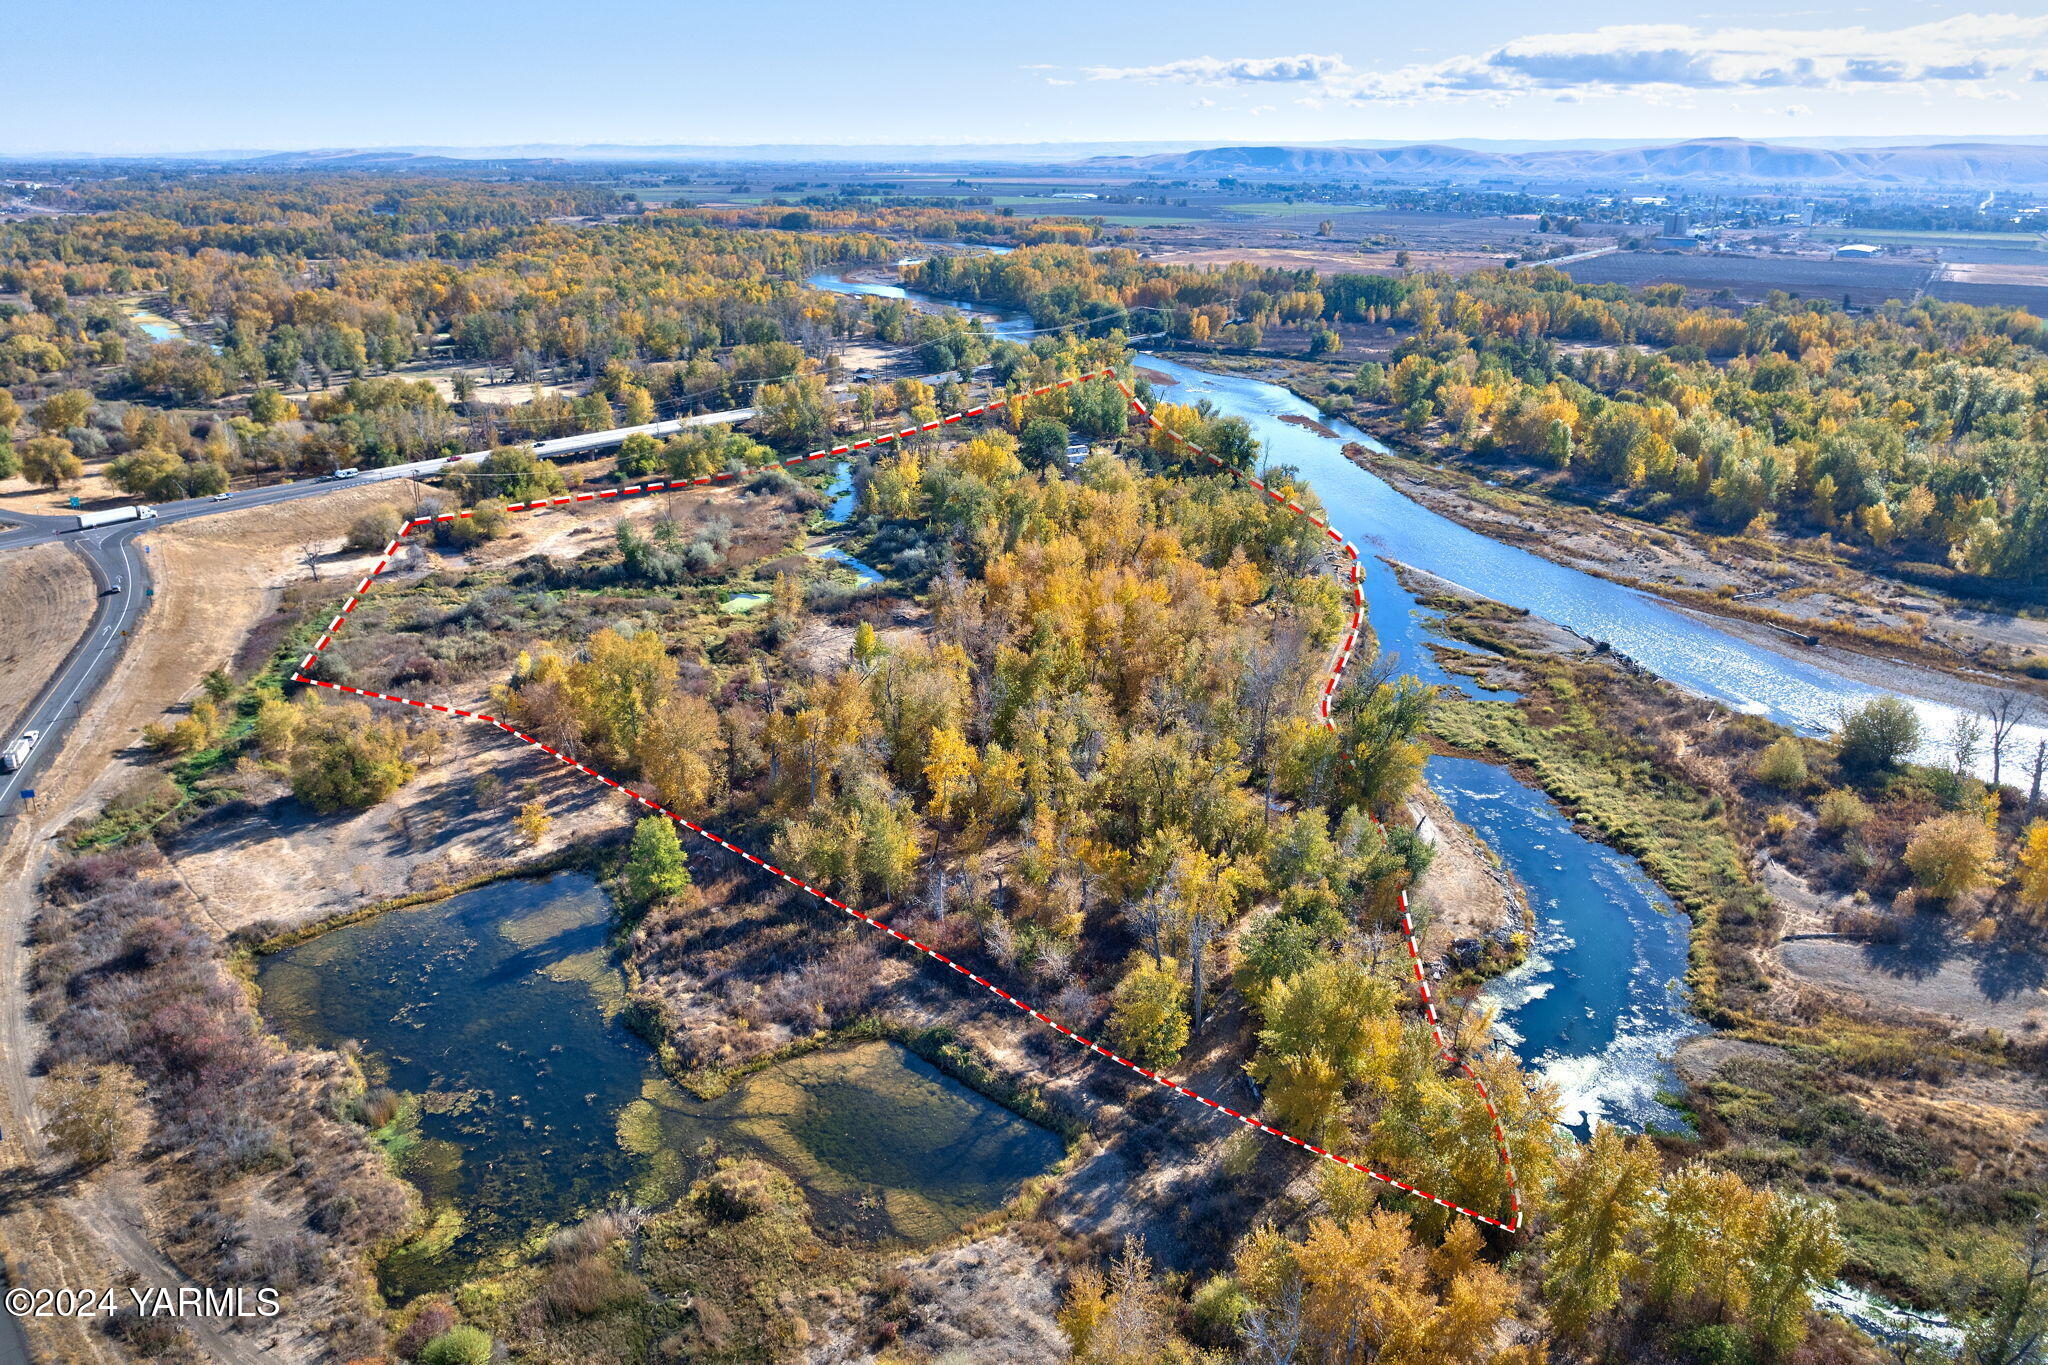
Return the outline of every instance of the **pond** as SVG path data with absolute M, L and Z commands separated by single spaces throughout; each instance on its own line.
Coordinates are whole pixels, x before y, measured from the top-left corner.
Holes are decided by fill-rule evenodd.
M 343 927 L 264 959 L 258 977 L 266 1021 L 295 1044 L 328 1047 L 360 1041 L 368 1070 L 403 1096 L 400 1118 L 380 1134 L 402 1174 L 422 1190 L 434 1222 L 429 1236 L 387 1261 L 381 1275 L 387 1293 L 401 1299 L 460 1283 L 480 1261 L 522 1246 L 548 1227 L 623 1198 L 658 1205 L 680 1194 L 707 1142 L 719 1153 L 760 1155 L 790 1172 L 809 1193 L 821 1228 L 859 1239 L 923 1244 L 1001 1206 L 1062 1156 L 1060 1138 L 968 1089 L 896 1044 L 876 1042 L 808 1054 L 756 1073 L 711 1102 L 693 1098 L 665 1079 L 648 1044 L 622 1024 L 626 985 L 611 952 L 612 905 L 595 880 L 576 872 L 539 879 L 508 880 Z

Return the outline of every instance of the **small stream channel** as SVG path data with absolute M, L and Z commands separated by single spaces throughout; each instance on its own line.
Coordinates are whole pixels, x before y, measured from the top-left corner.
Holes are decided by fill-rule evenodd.
M 763 1156 L 798 1178 L 827 1234 L 862 1242 L 928 1244 L 1009 1201 L 1028 1178 L 1048 1171 L 1063 1155 L 1061 1139 L 963 1086 L 897 1044 L 873 1041 L 800 1055 L 748 1076 L 716 1100 L 697 1100 L 666 1079 L 647 1043 L 620 1022 L 626 983 L 611 953 L 612 904 L 599 886 L 582 873 L 560 873 L 541 879 L 500 881 L 456 896 L 345 926 L 263 959 L 258 978 L 266 1022 L 296 1044 L 326 1047 L 360 1043 L 367 1071 L 405 1097 L 401 1116 L 379 1134 L 402 1174 L 420 1188 L 435 1219 L 430 1235 L 386 1261 L 379 1278 L 398 1300 L 458 1284 L 483 1263 L 580 1214 L 625 1198 L 657 1207 L 682 1193 L 707 1142 L 719 1153 Z

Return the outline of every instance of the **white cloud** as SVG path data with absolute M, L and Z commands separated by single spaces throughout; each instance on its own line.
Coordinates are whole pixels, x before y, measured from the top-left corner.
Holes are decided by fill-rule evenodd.
M 1262 105 L 1250 108 L 1248 112 L 1251 116 L 1256 117 L 1276 111 L 1275 107 L 1268 105 Z
M 1207 97 L 1199 97 L 1189 102 L 1189 107 L 1196 109 L 1212 108 L 1216 107 L 1216 101 Z
M 1367 101 L 1486 99 L 1560 90 L 1592 94 L 1722 90 L 1897 88 L 1934 82 L 1965 86 L 2048 61 L 2048 17 L 1963 14 L 1900 29 L 1703 29 L 1682 25 L 1613 25 L 1588 32 L 1523 36 L 1489 51 L 1330 82 L 1354 98 Z
M 1323 81 L 1349 71 L 1341 57 L 1333 55 L 1301 54 L 1287 57 L 1219 59 L 1205 56 L 1143 67 L 1091 67 L 1086 72 L 1092 80 L 1129 80 L 1199 84 L 1277 83 Z
M 1785 117 L 1802 117 L 1810 115 L 1812 111 L 1810 106 L 1798 102 L 1785 107 L 1779 112 Z
M 1045 78 L 1046 84 L 1053 86 L 1071 86 L 1077 83 L 1071 79 L 1051 77 Z

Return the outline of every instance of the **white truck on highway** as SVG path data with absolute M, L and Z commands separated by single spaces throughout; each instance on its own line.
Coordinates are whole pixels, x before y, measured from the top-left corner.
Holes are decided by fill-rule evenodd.
M 0 771 L 11 772 L 18 770 L 26 760 L 35 747 L 40 737 L 40 730 L 27 730 L 0 750 Z
M 157 513 L 152 507 L 139 505 L 131 505 L 102 511 L 78 513 L 76 517 L 77 529 L 86 529 L 124 521 L 157 518 Z

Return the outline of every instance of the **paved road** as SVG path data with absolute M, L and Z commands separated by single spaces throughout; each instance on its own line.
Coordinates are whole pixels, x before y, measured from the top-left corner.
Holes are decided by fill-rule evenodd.
M 194 518 L 325 495 L 368 483 L 432 475 L 460 462 L 480 460 L 487 452 L 473 452 L 371 470 L 347 480 L 312 479 L 238 492 L 223 500 L 200 498 L 154 505 L 155 517 L 78 530 L 75 517 L 1 511 L 0 551 L 51 542 L 65 543 L 85 560 L 102 594 L 90 630 L 30 708 L 14 734 L 37 729 L 41 736 L 29 759 L 18 772 L 0 774 L 0 819 L 19 812 L 18 792 L 37 789 L 36 775 L 62 747 L 62 740 L 120 658 L 123 645 L 150 601 L 146 547 L 137 542 L 150 529 Z M 557 457 L 616 446 L 633 434 L 671 435 L 687 427 L 737 422 L 753 415 L 751 407 L 535 442 L 535 453 Z

